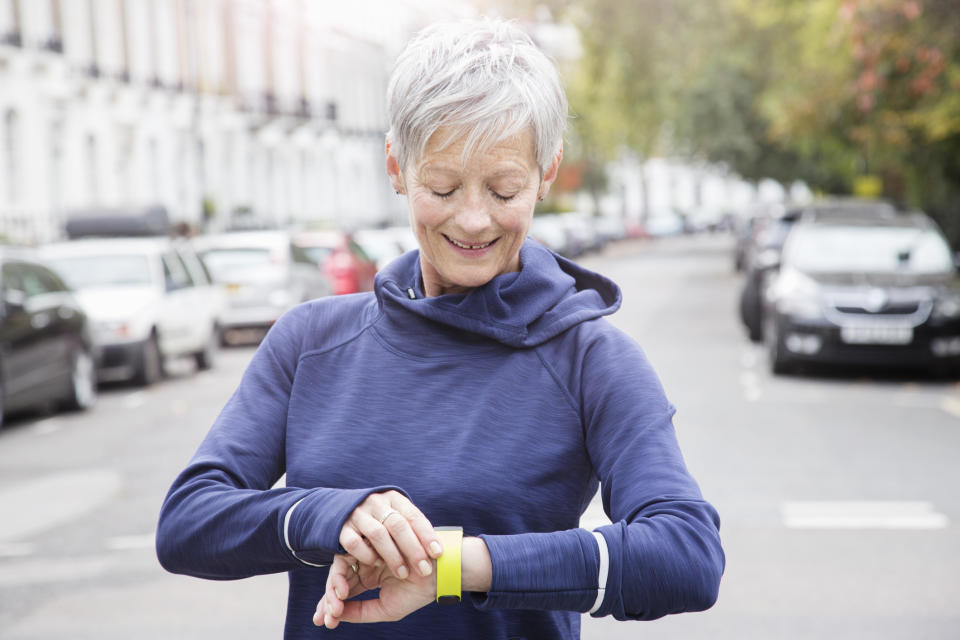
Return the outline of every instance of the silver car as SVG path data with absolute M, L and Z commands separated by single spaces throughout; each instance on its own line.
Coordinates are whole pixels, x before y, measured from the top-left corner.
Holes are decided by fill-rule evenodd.
M 331 294 L 331 287 L 321 272 L 313 263 L 296 261 L 292 251 L 291 234 L 285 231 L 239 231 L 197 237 L 194 242 L 204 263 L 211 273 L 213 278 L 226 292 L 226 307 L 221 319 L 225 342 L 230 342 L 245 329 L 264 329 L 270 326 L 288 309 L 301 302 Z

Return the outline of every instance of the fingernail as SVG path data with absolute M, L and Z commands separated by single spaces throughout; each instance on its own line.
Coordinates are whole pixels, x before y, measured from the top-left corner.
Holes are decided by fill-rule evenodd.
M 432 567 L 431 563 L 430 563 L 425 560 L 421 560 L 418 565 L 420 570 L 421 575 L 425 577 L 430 575 L 432 571 Z
M 434 541 L 430 543 L 430 549 L 432 553 L 436 556 L 442 555 L 442 548 L 438 541 Z
M 345 599 L 345 595 L 341 592 L 343 591 L 338 587 L 334 589 L 334 590 L 338 598 L 341 600 Z
M 396 574 L 399 579 L 404 580 L 408 577 L 409 573 L 406 566 L 401 566 L 397 569 Z

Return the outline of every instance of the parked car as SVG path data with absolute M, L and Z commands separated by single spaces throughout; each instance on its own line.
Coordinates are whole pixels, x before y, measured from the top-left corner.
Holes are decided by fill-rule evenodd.
M 528 235 L 555 253 L 571 258 L 573 250 L 569 231 L 567 226 L 559 215 L 553 214 L 535 216 L 532 220 Z
M 378 271 L 395 259 L 406 252 L 405 246 L 395 229 L 391 228 L 376 228 L 374 229 L 360 229 L 354 232 L 353 239 L 359 244 L 363 251 L 376 265 Z
M 343 231 L 330 229 L 324 230 L 303 231 L 294 234 L 292 240 L 295 259 L 313 264 L 320 269 L 330 284 L 332 291 L 335 295 L 347 294 L 373 290 L 374 280 L 377 270 L 377 265 L 364 251 L 351 235 Z
M 93 323 L 95 341 L 103 351 L 98 373 L 100 381 L 131 381 L 140 386 L 150 385 L 163 377 L 165 361 L 185 355 L 193 356 L 199 369 L 213 367 L 219 344 L 224 299 L 188 242 L 162 237 L 104 237 L 78 239 L 40 247 L 40 255 L 74 288 L 78 300 Z
M 792 228 L 798 220 L 842 216 L 872 220 L 893 216 L 897 213 L 891 204 L 880 201 L 868 201 L 852 199 L 829 199 L 807 204 L 789 206 L 757 219 L 753 225 L 751 238 L 743 249 L 743 261 L 744 277 L 740 293 L 739 304 L 740 317 L 751 341 L 760 342 L 763 338 L 764 321 L 763 316 L 764 309 L 762 295 L 772 268 L 779 264 L 780 253 Z
M 96 363 L 99 357 L 88 318 L 68 287 L 58 275 L 36 260 L 32 253 L 14 247 L 1 247 L 0 252 L 0 289 L 2 296 L 0 307 L 0 426 L 6 414 L 52 403 L 67 409 L 84 410 L 93 406 L 97 400 Z
M 784 372 L 803 362 L 903 365 L 954 371 L 960 364 L 960 282 L 950 248 L 936 224 L 922 213 L 873 219 L 839 216 L 799 221 L 785 243 L 778 268 L 764 295 L 765 340 L 771 368 L 776 373 Z
M 234 334 L 239 335 L 244 329 L 267 329 L 288 309 L 304 301 L 331 294 L 331 286 L 314 264 L 301 257 L 293 250 L 292 237 L 288 231 L 242 231 L 200 236 L 193 240 L 199 254 L 216 282 L 226 294 L 226 306 L 220 320 L 225 342 L 230 342 Z

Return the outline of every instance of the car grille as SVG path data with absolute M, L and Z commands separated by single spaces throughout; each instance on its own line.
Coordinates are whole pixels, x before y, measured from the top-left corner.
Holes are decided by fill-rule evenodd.
M 867 322 L 917 327 L 926 322 L 932 310 L 932 301 L 928 300 L 921 301 L 890 301 L 875 309 L 868 309 L 864 306 L 845 301 L 838 301 L 828 302 L 824 308 L 827 318 L 836 325 L 842 326 L 854 323 Z
M 865 314 L 873 316 L 910 315 L 917 312 L 921 306 L 919 302 L 907 302 L 903 303 L 890 303 L 877 310 L 867 309 L 861 306 L 853 305 L 837 305 L 834 307 L 838 312 L 848 314 Z

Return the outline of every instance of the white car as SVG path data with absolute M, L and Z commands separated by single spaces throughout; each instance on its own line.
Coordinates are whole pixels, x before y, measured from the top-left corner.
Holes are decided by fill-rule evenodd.
M 201 261 L 186 242 L 157 237 L 145 238 L 122 238 L 82 239 L 47 245 L 40 248 L 40 256 L 65 279 L 76 292 L 76 297 L 93 323 L 95 342 L 102 348 L 102 360 L 98 373 L 99 381 L 129 380 L 145 387 L 163 377 L 165 360 L 186 355 L 194 357 L 199 370 L 213 367 L 220 340 L 220 318 L 224 306 L 222 292 L 215 286 Z

